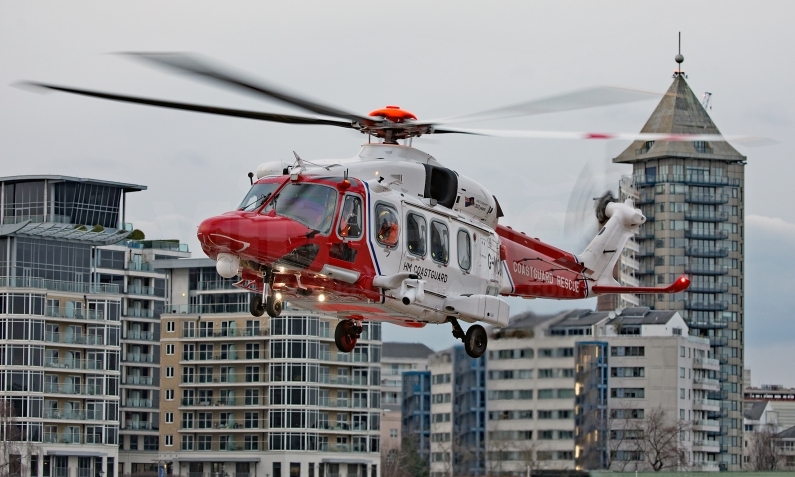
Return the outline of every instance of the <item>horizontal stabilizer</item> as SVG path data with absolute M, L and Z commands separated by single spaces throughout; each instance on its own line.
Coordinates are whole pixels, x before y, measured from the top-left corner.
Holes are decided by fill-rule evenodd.
M 681 276 L 669 286 L 665 287 L 637 287 L 615 286 L 604 286 L 596 285 L 592 287 L 592 291 L 597 294 L 619 294 L 623 293 L 636 294 L 655 294 L 659 293 L 670 294 L 682 292 L 686 290 L 690 284 L 690 279 L 685 276 Z

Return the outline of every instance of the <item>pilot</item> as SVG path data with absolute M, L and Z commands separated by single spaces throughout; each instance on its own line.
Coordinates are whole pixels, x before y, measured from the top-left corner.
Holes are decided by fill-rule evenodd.
M 398 226 L 397 221 L 391 211 L 386 209 L 380 213 L 378 218 L 380 225 L 379 231 L 377 236 L 379 241 L 385 245 L 392 247 L 397 245 L 398 239 Z
M 361 234 L 361 228 L 359 223 L 358 204 L 358 200 L 349 196 L 346 200 L 341 217 L 339 228 L 339 235 L 342 237 L 359 237 Z

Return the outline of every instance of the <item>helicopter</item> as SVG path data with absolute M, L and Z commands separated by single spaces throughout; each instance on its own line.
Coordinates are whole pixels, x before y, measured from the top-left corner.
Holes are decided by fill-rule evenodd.
M 192 55 L 167 53 L 129 53 L 133 57 L 175 71 L 295 106 L 318 116 L 290 115 L 166 101 L 41 83 L 25 83 L 30 87 L 143 105 L 274 122 L 304 125 L 324 125 L 357 130 L 369 138 L 353 158 L 306 161 L 294 153 L 294 159 L 266 162 L 250 175 L 251 187 L 236 210 L 203 220 L 196 231 L 204 253 L 215 261 L 219 276 L 239 279 L 234 286 L 251 293 L 250 311 L 253 316 L 279 316 L 285 301 L 309 310 L 338 316 L 334 342 L 341 352 L 352 352 L 361 334 L 363 320 L 377 320 L 411 328 L 447 323 L 473 359 L 485 354 L 489 336 L 481 323 L 503 328 L 509 322 L 510 306 L 504 297 L 573 300 L 614 293 L 669 294 L 686 291 L 691 281 L 683 275 L 665 287 L 622 287 L 612 275 L 625 244 L 647 219 L 629 198 L 621 203 L 608 193 L 595 200 L 595 213 L 602 227 L 581 254 L 570 253 L 500 223 L 503 212 L 497 198 L 478 182 L 443 165 L 436 158 L 412 146 L 413 138 L 434 134 L 462 134 L 503 137 L 601 139 L 625 139 L 655 141 L 726 141 L 722 135 L 516 131 L 454 128 L 451 124 L 599 106 L 648 99 L 648 93 L 612 88 L 597 88 L 441 120 L 420 120 L 411 112 L 393 105 L 361 115 L 330 106 L 226 70 Z M 465 332 L 459 322 L 471 323 Z

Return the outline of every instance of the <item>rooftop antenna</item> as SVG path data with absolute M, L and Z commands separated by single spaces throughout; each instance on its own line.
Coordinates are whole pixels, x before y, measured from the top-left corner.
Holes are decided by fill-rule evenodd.
M 706 111 L 706 109 L 712 110 L 711 109 L 711 104 L 710 104 L 712 93 L 710 92 L 705 92 L 702 97 L 702 105 Z
M 684 61 L 684 57 L 681 53 L 681 32 L 679 32 L 679 46 L 678 53 L 675 57 L 675 61 L 678 63 L 678 67 L 674 74 L 674 77 L 681 76 L 686 76 L 682 70 L 681 69 L 681 65 Z

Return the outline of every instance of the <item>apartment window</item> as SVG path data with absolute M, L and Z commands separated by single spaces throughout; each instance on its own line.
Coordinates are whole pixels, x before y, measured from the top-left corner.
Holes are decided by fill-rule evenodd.
M 685 378 L 685 369 L 684 367 L 680 367 L 680 378 Z
M 194 344 L 183 344 L 183 351 L 182 360 L 187 361 L 194 360 L 195 358 L 195 348 Z
M 645 368 L 641 367 L 611 367 L 611 377 L 622 377 L 626 378 L 645 377 Z
M 553 349 L 545 348 L 539 348 L 538 351 L 538 357 L 541 358 L 550 358 L 554 356 L 554 351 Z
M 539 410 L 538 412 L 537 410 L 537 419 L 553 419 L 554 411 Z
M 258 450 L 258 436 L 256 435 L 246 435 L 244 438 L 244 450 Z
M 174 368 L 170 366 L 166 367 L 166 377 L 169 378 L 173 378 L 174 376 Z
M 246 366 L 245 371 L 246 382 L 259 382 L 260 378 L 260 370 L 259 366 Z
M 191 412 L 185 412 L 183 413 L 182 414 L 182 420 L 181 427 L 184 429 L 193 429 L 194 427 L 194 414 Z
M 644 419 L 645 414 L 643 409 L 612 409 L 610 412 L 611 418 L 616 419 Z
M 245 405 L 259 405 L 259 390 L 255 389 L 245 389 Z
M 173 435 L 165 435 L 165 446 L 169 446 L 169 447 L 173 446 Z
M 680 399 L 685 399 L 685 390 L 684 388 L 680 388 Z
M 396 429 L 390 429 L 390 438 L 397 438 L 398 436 L 398 430 Z
M 144 436 L 144 451 L 157 451 L 159 448 L 159 436 Z
M 194 450 L 194 436 L 192 435 L 183 435 L 182 438 L 182 444 L 181 449 L 186 451 L 190 451 Z
M 260 345 L 257 343 L 246 343 L 246 359 L 260 359 Z
M 639 399 L 644 398 L 645 394 L 644 388 L 611 388 L 611 397 L 616 398 L 624 398 Z
M 259 427 L 259 418 L 258 420 L 259 412 L 246 412 L 244 416 L 244 427 L 248 429 L 253 429 Z
M 174 400 L 174 390 L 172 389 L 166 389 L 165 392 L 165 398 L 167 401 L 171 401 Z
M 175 322 L 173 321 L 168 321 L 167 324 L 167 332 L 174 332 L 175 330 Z
M 207 451 L 212 450 L 212 443 L 210 435 L 199 435 L 198 438 L 198 446 L 197 446 L 199 451 Z
M 556 431 L 548 430 L 543 430 L 538 432 L 538 436 L 539 440 L 550 440 L 554 439 L 554 432 Z
M 557 431 L 558 435 L 558 439 L 574 439 L 574 432 L 572 431 Z
M 174 413 L 172 412 L 165 412 L 164 415 L 165 423 L 169 424 L 174 422 Z
M 175 353 L 175 345 L 173 344 L 167 344 L 166 347 L 166 354 L 169 355 L 174 355 Z
M 645 356 L 645 347 L 641 346 L 611 346 L 611 356 Z

